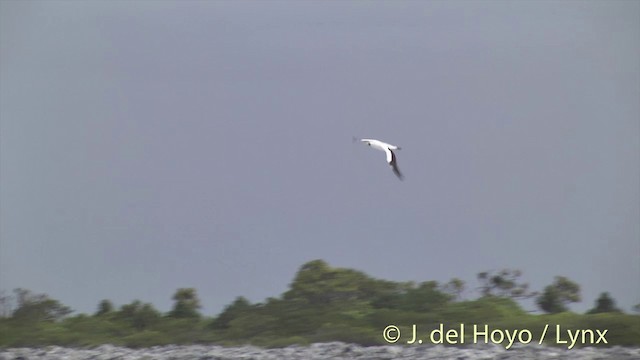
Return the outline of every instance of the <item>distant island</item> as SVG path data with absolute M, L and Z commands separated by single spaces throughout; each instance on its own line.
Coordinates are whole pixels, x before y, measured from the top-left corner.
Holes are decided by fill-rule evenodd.
M 363 346 L 398 345 L 413 346 L 420 345 L 466 346 L 497 345 L 506 348 L 542 344 L 569 349 L 585 347 L 640 346 L 640 314 L 629 314 L 618 309 L 609 294 L 602 293 L 591 310 L 582 315 L 568 311 L 569 303 L 580 301 L 580 286 L 566 277 L 559 276 L 540 292 L 530 291 L 527 284 L 521 281 L 521 271 L 507 269 L 496 272 L 481 272 L 476 275 L 480 284 L 477 298 L 463 301 L 460 296 L 467 284 L 455 278 L 446 283 L 427 281 L 419 283 L 390 281 L 373 278 L 357 270 L 332 267 L 322 260 L 313 260 L 301 266 L 286 292 L 261 303 L 252 303 L 243 297 L 238 297 L 214 318 L 200 313 L 200 301 L 195 288 L 176 289 L 172 311 L 161 313 L 151 304 L 139 300 L 117 307 L 109 300 L 100 301 L 94 314 L 71 315 L 73 311 L 55 299 L 23 289 L 15 289 L 13 294 L 0 297 L 0 348 L 51 346 L 76 347 L 94 347 L 106 344 L 132 348 L 138 348 L 172 344 L 183 345 L 214 344 L 224 346 L 252 345 L 269 348 L 332 342 L 356 344 Z M 533 314 L 523 310 L 517 300 L 531 297 L 544 314 Z

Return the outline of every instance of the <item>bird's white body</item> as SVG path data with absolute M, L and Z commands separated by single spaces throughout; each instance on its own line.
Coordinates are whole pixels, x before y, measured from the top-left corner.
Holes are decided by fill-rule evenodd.
M 385 152 L 386 156 L 387 163 L 391 166 L 394 173 L 401 181 L 403 176 L 398 169 L 395 154 L 392 150 L 400 150 L 401 148 L 397 146 L 383 142 L 379 140 L 373 139 L 360 139 L 361 142 L 365 143 L 371 147 L 375 149 L 380 150 Z

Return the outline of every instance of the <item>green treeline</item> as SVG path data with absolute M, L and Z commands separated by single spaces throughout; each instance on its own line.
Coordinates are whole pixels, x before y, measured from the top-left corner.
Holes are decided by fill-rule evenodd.
M 445 328 L 457 328 L 461 323 L 470 328 L 475 324 L 505 331 L 527 330 L 534 334 L 534 344 L 548 324 L 547 344 L 554 345 L 556 338 L 567 339 L 566 330 L 606 330 L 607 344 L 599 343 L 594 346 L 640 345 L 640 315 L 626 314 L 616 308 L 614 300 L 606 293 L 602 293 L 591 310 L 584 314 L 567 312 L 569 303 L 580 301 L 580 286 L 561 275 L 540 293 L 529 290 L 527 284 L 520 281 L 521 273 L 516 270 L 478 273 L 480 297 L 472 300 L 460 300 L 466 286 L 462 280 L 454 279 L 444 284 L 433 281 L 419 283 L 379 280 L 353 269 L 333 268 L 320 259 L 303 264 L 285 293 L 255 305 L 240 296 L 215 317 L 205 317 L 200 312 L 201 306 L 195 288 L 178 289 L 173 296 L 174 305 L 171 311 L 161 314 L 152 304 L 137 301 L 117 307 L 109 300 L 99 302 L 96 312 L 90 315 L 82 314 L 71 316 L 72 310 L 55 300 L 17 288 L 13 297 L 0 297 L 0 347 L 27 347 L 49 345 L 72 346 L 92 346 L 104 344 L 138 347 L 171 344 L 194 344 L 213 343 L 225 345 L 253 344 L 259 346 L 272 347 L 319 342 L 338 341 L 368 345 L 385 344 L 381 331 L 389 325 L 397 325 L 403 334 L 411 334 L 413 325 L 429 331 L 443 324 Z M 531 314 L 520 307 L 516 300 L 532 297 L 544 315 Z M 403 336 L 398 344 L 406 343 L 411 337 Z M 560 324 L 561 334 L 555 333 Z M 473 344 L 469 337 L 464 343 Z

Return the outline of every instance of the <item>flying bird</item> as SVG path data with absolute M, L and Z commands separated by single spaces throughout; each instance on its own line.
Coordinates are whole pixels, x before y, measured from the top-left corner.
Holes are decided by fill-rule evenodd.
M 375 149 L 383 151 L 386 153 L 386 157 L 387 163 L 391 166 L 394 173 L 400 180 L 403 180 L 403 176 L 400 172 L 397 166 L 396 156 L 393 150 L 400 150 L 401 148 L 397 146 L 386 143 L 378 140 L 372 139 L 358 139 L 354 137 L 354 142 L 358 140 L 362 142 Z

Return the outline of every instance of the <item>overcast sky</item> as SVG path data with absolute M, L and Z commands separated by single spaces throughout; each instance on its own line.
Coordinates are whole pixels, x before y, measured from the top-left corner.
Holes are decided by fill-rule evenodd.
M 120 305 L 139 299 L 168 311 L 176 288 L 196 287 L 207 315 L 214 315 L 239 295 L 257 302 L 284 292 L 302 263 L 322 258 L 332 266 L 358 269 L 374 277 L 397 281 L 445 281 L 458 276 L 475 289 L 478 271 L 518 268 L 534 290 L 541 290 L 560 274 L 582 285 L 583 302 L 570 307 L 578 312 L 591 308 L 600 292 L 608 291 L 625 311 L 640 301 L 640 4 L 636 1 L 438 1 L 304 2 L 248 1 L 0 1 L 0 7 L 0 289 L 24 288 L 51 296 L 79 312 L 93 313 L 102 298 Z M 377 138 L 403 147 L 396 155 L 406 181 L 399 181 L 385 162 L 384 154 L 352 141 L 352 136 Z M 474 299 L 478 294 L 470 289 L 464 296 Z

